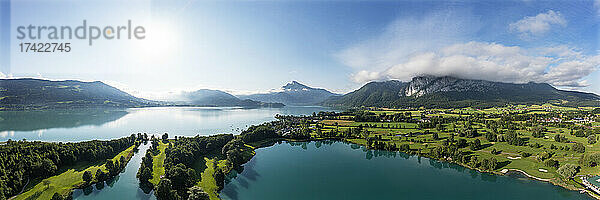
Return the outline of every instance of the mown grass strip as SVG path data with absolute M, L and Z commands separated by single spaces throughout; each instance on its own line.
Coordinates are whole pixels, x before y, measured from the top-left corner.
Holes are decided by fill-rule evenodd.
M 102 164 L 95 165 L 91 164 L 84 165 L 83 167 L 74 169 L 70 169 L 65 172 L 58 175 L 47 178 L 43 180 L 38 184 L 28 191 L 15 197 L 14 200 L 31 199 L 51 199 L 55 192 L 65 196 L 69 195 L 71 191 L 84 183 L 82 176 L 85 171 L 90 171 L 94 177 L 93 177 L 95 181 L 95 174 L 98 169 L 100 169 L 107 173 L 108 172 L 103 161 Z M 133 154 L 134 146 L 132 146 L 121 152 L 115 156 L 112 160 L 117 162 L 121 156 L 125 157 L 128 162 Z
M 166 157 L 165 150 L 169 146 L 161 141 L 160 140 L 158 148 L 159 152 L 160 153 L 155 156 L 153 156 L 153 178 L 149 180 L 149 182 L 156 186 L 159 182 L 162 176 L 165 174 L 164 161 Z

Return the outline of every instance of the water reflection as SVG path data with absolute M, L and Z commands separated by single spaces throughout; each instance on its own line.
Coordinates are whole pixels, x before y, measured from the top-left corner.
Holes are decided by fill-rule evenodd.
M 85 188 L 81 190 L 75 190 L 73 193 L 73 199 L 103 199 L 107 200 L 122 199 L 154 199 L 153 193 L 151 191 L 152 188 L 148 188 L 140 187 L 136 174 L 138 169 L 141 164 L 141 159 L 151 144 L 145 144 L 140 146 L 138 152 L 134 154 L 134 155 L 128 163 L 124 170 L 118 175 L 113 178 L 109 179 L 103 183 L 99 183 Z
M 98 109 L 71 109 L 67 110 L 52 110 L 30 111 L 4 111 L 0 112 L 0 131 L 30 131 L 43 130 L 55 128 L 71 128 L 89 125 L 100 126 L 106 123 L 117 120 L 128 114 L 128 112 L 124 110 Z
M 275 114 L 288 115 L 305 115 L 321 111 L 331 111 L 331 109 L 320 107 L 293 107 L 248 109 L 225 107 L 216 108 L 196 107 L 153 107 L 151 108 L 112 109 L 83 109 L 61 110 L 25 111 L 0 111 L 0 141 L 13 140 L 59 141 L 61 142 L 119 138 L 135 133 L 163 133 L 167 132 L 171 135 L 184 136 L 207 135 L 226 133 L 238 134 L 248 126 L 274 120 Z
M 530 180 L 523 180 L 487 173 L 483 173 L 463 167 L 457 164 L 435 160 L 399 152 L 393 152 L 378 150 L 371 150 L 349 143 L 329 141 L 312 141 L 315 142 L 282 142 L 275 146 L 256 150 L 257 154 L 245 167 L 243 172 L 231 176 L 221 194 L 222 199 L 259 199 L 263 200 L 288 199 L 346 199 L 350 200 L 371 199 L 375 193 L 379 199 L 528 199 L 532 197 L 544 199 L 590 199 L 583 195 L 555 186 Z
M 260 176 L 257 171 L 255 171 L 254 167 L 256 163 L 256 159 L 251 159 L 248 163 L 244 164 L 242 172 L 238 171 L 233 171 L 228 175 L 226 180 L 226 184 L 229 184 L 233 180 L 235 180 L 237 185 L 241 186 L 243 188 L 248 189 L 251 183 L 257 181 Z M 228 187 L 223 189 L 220 193 L 226 194 L 229 198 L 234 199 L 238 199 L 238 194 L 237 192 L 238 186 L 234 186 L 232 187 Z

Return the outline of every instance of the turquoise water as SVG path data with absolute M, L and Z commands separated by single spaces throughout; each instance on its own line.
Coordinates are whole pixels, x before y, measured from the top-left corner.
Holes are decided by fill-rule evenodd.
M 595 176 L 591 177 L 587 179 L 591 184 L 596 186 L 599 187 L 600 187 L 600 176 Z
M 381 151 L 367 151 L 358 146 L 339 142 L 330 142 L 288 143 L 284 142 L 267 148 L 258 149 L 255 157 L 248 163 L 244 165 L 244 170 L 229 182 L 220 194 L 224 200 L 277 200 L 336 199 L 353 200 L 376 199 L 438 199 L 442 200 L 487 199 L 517 200 L 522 199 L 592 199 L 587 196 L 574 191 L 570 191 L 550 184 L 518 177 L 500 176 L 470 170 L 457 165 L 400 153 Z
M 284 143 L 257 150 L 257 154 L 249 163 L 245 164 L 245 169 L 227 184 L 221 194 L 224 199 L 256 200 L 287 199 L 421 199 L 590 199 L 587 196 L 545 183 L 522 178 L 484 174 L 451 164 L 404 154 L 381 151 L 365 151 L 360 146 L 334 142 L 312 142 L 308 143 Z M 197 134 L 206 135 L 221 133 L 238 133 L 250 125 L 273 120 L 275 114 L 308 115 L 321 110 L 330 110 L 322 107 L 295 107 L 254 109 L 220 108 L 167 107 L 112 110 L 97 110 L 89 109 L 42 111 L 0 112 L 0 141 L 12 140 L 75 141 L 118 138 L 139 132 L 146 132 L 150 134 L 168 132 L 171 136 L 178 135 L 192 136 Z M 156 199 L 151 192 L 147 194 L 140 189 L 136 174 L 144 154 L 148 146 L 141 146 L 122 173 L 99 189 L 95 186 L 74 192 L 73 199 Z
M 133 133 L 144 132 L 151 134 L 161 134 L 167 131 L 171 137 L 175 135 L 184 136 L 207 135 L 222 133 L 238 133 L 250 125 L 257 124 L 273 120 L 276 114 L 289 115 L 308 115 L 314 112 L 331 110 L 323 107 L 299 107 L 287 106 L 283 108 L 262 108 L 256 109 L 201 107 L 168 107 L 140 108 L 113 110 L 83 109 L 65 110 L 29 111 L 0 111 L 0 141 L 25 139 L 31 141 L 35 140 L 44 141 L 82 141 L 86 140 L 119 138 Z
M 85 189 L 81 189 L 73 191 L 73 199 L 81 200 L 94 199 L 104 199 L 108 200 L 127 199 L 157 199 L 151 192 L 147 194 L 139 188 L 139 182 L 136 176 L 138 170 L 141 164 L 141 159 L 145 154 L 146 150 L 149 148 L 150 144 L 145 145 L 141 145 L 138 152 L 134 154 L 124 171 L 111 180 L 107 181 L 104 185 L 99 188 L 95 184 Z

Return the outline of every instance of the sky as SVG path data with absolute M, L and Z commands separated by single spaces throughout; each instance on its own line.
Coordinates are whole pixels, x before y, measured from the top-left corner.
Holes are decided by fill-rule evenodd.
M 351 92 L 368 82 L 392 79 L 406 81 L 423 74 L 516 83 L 545 82 L 562 89 L 600 93 L 600 63 L 599 44 L 600 0 L 580 1 L 543 1 L 527 0 L 505 1 L 314 1 L 259 1 L 139 0 L 125 1 L 1 0 L 0 17 L 11 23 L 0 23 L 0 37 L 9 39 L 0 41 L 1 77 L 6 78 L 33 77 L 59 80 L 70 79 L 89 81 L 99 80 L 139 97 L 154 99 L 163 99 L 177 92 L 204 88 L 225 90 L 234 94 L 245 94 L 270 91 L 295 80 L 310 86 L 324 88 L 339 93 Z M 42 33 L 42 39 L 19 38 L 18 26 L 81 26 L 85 19 L 87 26 L 124 26 L 130 21 L 134 26 L 141 26 L 145 29 L 144 39 L 113 39 L 99 38 L 90 45 L 88 39 L 51 39 Z M 45 42 L 70 43 L 71 52 L 21 52 L 20 44 Z

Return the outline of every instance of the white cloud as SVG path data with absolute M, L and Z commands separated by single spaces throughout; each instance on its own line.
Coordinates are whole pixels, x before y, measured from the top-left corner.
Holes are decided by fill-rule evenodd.
M 353 68 L 355 73 L 351 74 L 351 80 L 357 83 L 363 83 L 376 80 L 393 79 L 408 81 L 414 76 L 426 74 L 441 76 L 453 76 L 464 78 L 516 83 L 537 82 L 544 82 L 563 87 L 581 87 L 590 85 L 582 79 L 597 70 L 600 61 L 597 55 L 584 55 L 581 50 L 564 45 L 527 49 L 517 46 L 508 46 L 496 43 L 469 41 L 478 34 L 481 24 L 476 15 L 471 15 L 467 12 L 440 12 L 429 14 L 422 18 L 405 18 L 393 22 L 379 35 L 344 49 L 335 55 L 341 63 Z M 548 31 L 554 26 L 566 26 L 567 22 L 559 12 L 550 10 L 535 16 L 527 17 L 510 25 L 511 29 L 525 35 L 540 35 Z
M 516 22 L 509 24 L 509 30 L 519 32 L 522 38 L 528 38 L 534 36 L 538 36 L 542 35 L 550 30 L 553 25 L 558 25 L 563 27 L 567 25 L 567 20 L 562 16 L 560 12 L 551 10 L 544 13 L 541 13 L 535 16 L 528 16 Z
M 406 61 L 407 57 L 426 50 L 438 48 L 466 40 L 469 35 L 475 34 L 481 25 L 480 19 L 473 15 L 469 15 L 469 10 L 447 10 L 449 11 L 431 13 L 419 18 L 410 17 L 397 20 L 393 22 L 384 29 L 382 34 L 378 36 L 349 47 L 339 52 L 335 55 L 343 64 L 358 70 L 365 69 L 374 69 L 381 70 L 398 63 Z M 354 77 L 365 76 L 371 76 L 374 74 L 369 74 L 362 72 L 358 72 Z
M 351 75 L 351 77 L 353 81 L 358 83 L 362 83 L 375 80 L 382 78 L 382 75 L 378 72 L 363 70 L 360 71 Z
M 536 82 L 546 82 L 556 86 L 583 87 L 589 85 L 582 79 L 596 70 L 600 64 L 600 55 L 592 56 L 584 56 L 572 48 L 562 46 L 531 50 L 521 48 L 517 46 L 506 46 L 501 44 L 480 42 L 468 42 L 448 46 L 436 51 L 423 52 L 410 57 L 406 62 L 402 62 L 382 71 L 361 71 L 352 77 L 354 81 L 362 83 L 373 80 L 388 79 L 396 79 L 408 81 L 414 76 L 426 74 L 441 76 L 453 76 L 461 78 L 517 83 Z

